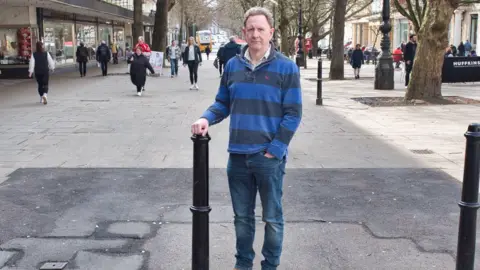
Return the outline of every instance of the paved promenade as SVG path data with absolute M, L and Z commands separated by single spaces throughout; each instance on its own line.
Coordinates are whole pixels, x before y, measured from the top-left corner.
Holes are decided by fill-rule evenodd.
M 0 262 L 0 269 L 37 270 L 44 262 L 68 262 L 66 269 L 134 270 L 139 269 L 190 269 L 191 246 L 192 144 L 189 133 L 190 125 L 213 102 L 220 79 L 211 59 L 199 68 L 199 91 L 189 91 L 188 69 L 181 67 L 179 78 L 160 77 L 147 79 L 145 96 L 137 97 L 127 75 L 100 76 L 99 68 L 91 68 L 86 78 L 80 78 L 77 73 L 63 73 L 52 76 L 48 106 L 39 105 L 34 81 L 4 84 L 0 91 Z M 316 84 L 308 79 L 316 76 L 315 61 L 311 61 L 307 70 L 302 70 L 304 107 L 302 123 L 291 145 L 284 188 L 285 215 L 287 219 L 284 252 L 280 269 L 366 269 L 454 269 L 458 224 L 461 175 L 465 142 L 463 135 L 470 122 L 480 121 L 479 106 L 468 105 L 371 108 L 350 99 L 361 96 L 401 96 L 405 92 L 399 81 L 395 91 L 373 91 L 373 67 L 363 67 L 361 80 L 329 81 L 324 82 L 325 106 L 315 106 Z M 227 158 L 228 121 L 211 128 L 210 159 L 211 170 L 210 201 L 211 269 L 232 269 L 234 261 L 234 237 L 233 218 L 225 170 Z M 480 84 L 445 86 L 445 93 L 480 99 Z M 260 204 L 257 208 L 256 269 L 260 267 L 263 228 Z M 114 73 L 124 73 L 127 67 L 120 65 L 109 70 Z M 428 154 L 413 153 L 426 148 Z M 347 77 L 353 77 L 353 72 L 347 70 Z

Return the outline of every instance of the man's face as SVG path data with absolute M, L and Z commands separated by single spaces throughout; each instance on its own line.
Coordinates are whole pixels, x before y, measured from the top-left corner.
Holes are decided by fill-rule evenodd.
M 416 42 L 417 41 L 416 36 L 413 36 L 411 40 L 413 41 L 411 42 Z
M 273 35 L 274 29 L 270 26 L 266 17 L 262 15 L 256 15 L 248 18 L 246 22 L 246 26 L 242 30 L 247 42 L 250 49 L 259 51 L 268 49 L 269 43 Z
M 176 44 L 176 42 L 174 41 L 172 41 L 172 46 L 175 46 Z

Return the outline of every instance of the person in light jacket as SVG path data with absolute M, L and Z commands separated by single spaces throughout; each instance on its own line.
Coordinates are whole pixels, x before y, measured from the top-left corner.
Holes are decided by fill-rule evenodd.
M 29 66 L 29 78 L 34 74 L 37 81 L 38 87 L 38 92 L 40 96 L 40 102 L 46 105 L 47 103 L 47 96 L 49 88 L 48 86 L 49 78 L 49 70 L 55 70 L 55 63 L 49 53 L 45 52 L 43 44 L 40 40 L 36 44 L 36 52 L 33 53 L 30 59 Z
M 135 50 L 136 50 L 135 54 L 127 61 L 130 65 L 130 73 L 131 81 L 137 88 L 137 95 L 140 97 L 145 90 L 144 86 L 146 81 L 146 69 L 148 69 L 152 74 L 156 74 L 150 63 L 148 58 L 142 54 L 142 48 L 138 45 Z
M 194 90 L 194 89 L 198 90 L 199 88 L 197 84 L 198 76 L 198 66 L 201 65 L 202 59 L 200 48 L 195 44 L 194 39 L 193 37 L 190 37 L 188 46 L 185 48 L 183 60 L 183 66 L 188 65 L 188 67 L 190 75 L 190 79 L 191 85 L 190 90 Z

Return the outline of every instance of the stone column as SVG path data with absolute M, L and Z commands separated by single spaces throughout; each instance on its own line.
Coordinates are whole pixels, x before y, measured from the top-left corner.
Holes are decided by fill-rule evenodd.
M 462 40 L 461 41 L 462 27 L 461 25 L 462 21 L 462 15 L 464 11 L 462 10 L 455 10 L 454 13 L 455 14 L 454 17 L 454 45 L 457 46 L 459 45 Z

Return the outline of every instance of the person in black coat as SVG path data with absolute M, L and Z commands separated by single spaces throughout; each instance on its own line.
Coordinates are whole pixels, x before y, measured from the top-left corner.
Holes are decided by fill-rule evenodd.
M 406 73 L 405 78 L 405 86 L 408 86 L 410 77 L 410 74 L 412 70 L 416 52 L 417 45 L 416 40 L 416 36 L 414 35 L 410 35 L 410 41 L 406 44 L 405 48 L 404 57 Z
M 79 63 L 79 69 L 81 77 L 84 77 L 86 74 L 86 65 L 88 61 L 89 53 L 87 48 L 85 47 L 83 42 L 81 42 L 79 47 L 77 48 L 76 55 L 77 62 Z
M 464 42 L 460 42 L 459 46 L 458 47 L 458 56 L 456 53 L 455 56 L 457 56 L 464 57 L 465 55 L 465 47 L 463 43 Z
M 183 60 L 183 66 L 188 65 L 188 67 L 190 75 L 190 79 L 191 85 L 190 90 L 199 89 L 197 84 L 198 76 L 198 66 L 201 65 L 202 59 L 200 49 L 194 42 L 194 38 L 190 36 L 188 46 L 185 48 Z
M 130 65 L 130 73 L 131 81 L 137 88 L 137 95 L 140 97 L 145 90 L 144 86 L 146 81 L 146 69 L 148 68 L 152 74 L 156 74 L 150 63 L 148 58 L 142 54 L 142 47 L 138 46 L 134 55 L 133 55 L 127 60 Z
M 364 55 L 361 48 L 360 44 L 357 44 L 355 50 L 353 50 L 350 62 L 351 65 L 354 70 L 355 79 L 359 79 L 359 76 L 361 65 L 364 64 Z
M 224 45 L 222 45 L 217 52 L 217 57 L 219 66 L 218 69 L 220 74 L 220 78 L 222 76 L 223 72 L 223 67 L 225 66 L 225 62 L 222 60 L 223 52 L 225 48 L 224 49 Z
M 108 63 L 111 59 L 111 52 L 105 41 L 102 41 L 100 46 L 98 47 L 96 55 L 97 60 L 100 64 L 102 70 L 102 74 L 103 76 L 107 76 L 107 73 Z
M 205 49 L 205 52 L 207 56 L 207 60 L 209 60 L 209 55 L 211 52 L 211 50 L 209 46 L 207 45 Z

